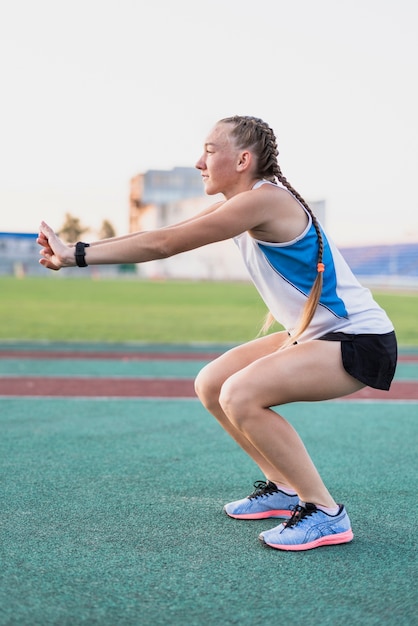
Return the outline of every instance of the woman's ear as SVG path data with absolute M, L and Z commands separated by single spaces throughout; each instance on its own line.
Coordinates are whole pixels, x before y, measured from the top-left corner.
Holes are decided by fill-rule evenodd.
M 252 160 L 252 156 L 251 152 L 247 151 L 242 151 L 238 156 L 237 167 L 237 171 L 246 171 L 251 166 Z

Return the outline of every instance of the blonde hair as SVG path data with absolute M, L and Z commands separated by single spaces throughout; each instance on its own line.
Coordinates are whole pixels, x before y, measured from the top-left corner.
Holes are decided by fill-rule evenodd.
M 310 215 L 318 238 L 317 274 L 302 311 L 301 316 L 294 333 L 285 343 L 283 348 L 296 342 L 308 327 L 312 320 L 321 296 L 323 283 L 323 275 L 325 268 L 323 262 L 323 239 L 318 220 L 307 203 L 286 179 L 282 173 L 277 159 L 279 154 L 276 137 L 272 129 L 261 119 L 249 116 L 231 116 L 223 119 L 219 122 L 232 125 L 231 134 L 239 149 L 251 148 L 256 157 L 257 167 L 256 176 L 274 182 L 279 181 L 300 202 Z M 262 333 L 267 333 L 275 320 L 270 311 L 267 315 L 261 330 Z

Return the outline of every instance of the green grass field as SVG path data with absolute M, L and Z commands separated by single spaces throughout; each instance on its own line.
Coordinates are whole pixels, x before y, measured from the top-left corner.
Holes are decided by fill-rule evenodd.
M 176 343 L 203 342 L 236 343 L 254 338 L 260 330 L 266 308 L 251 283 L 173 281 L 151 282 L 134 279 L 99 280 L 71 278 L 49 275 L 44 278 L 24 278 L 0 277 L 0 340 L 86 341 Z M 400 345 L 409 346 L 418 345 L 418 293 L 404 294 L 375 292 L 376 299 L 386 310 L 394 323 Z

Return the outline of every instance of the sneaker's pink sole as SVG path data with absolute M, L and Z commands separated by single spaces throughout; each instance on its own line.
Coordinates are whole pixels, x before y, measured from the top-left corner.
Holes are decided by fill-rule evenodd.
M 230 517 L 236 519 L 246 519 L 253 520 L 271 518 L 290 518 L 293 512 L 289 510 L 275 510 L 267 511 L 255 514 L 241 514 L 243 515 L 237 514 L 238 515 L 228 513 L 224 508 L 225 513 Z
M 350 530 L 340 533 L 324 536 L 311 542 L 303 544 L 288 545 L 284 544 L 277 544 L 267 543 L 261 536 L 261 541 L 266 545 L 273 548 L 286 551 L 302 551 L 328 545 L 334 545 L 346 543 L 352 541 L 354 535 L 351 529 Z

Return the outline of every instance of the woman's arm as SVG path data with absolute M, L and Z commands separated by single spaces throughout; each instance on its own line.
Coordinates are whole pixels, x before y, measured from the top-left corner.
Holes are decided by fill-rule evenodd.
M 113 238 L 96 242 L 85 250 L 85 258 L 88 265 L 140 263 L 168 257 L 218 241 L 229 239 L 257 226 L 265 221 L 270 203 L 262 203 L 263 194 L 261 189 L 243 192 L 228 200 L 212 206 L 186 221 L 156 230 L 145 231 L 119 238 Z M 76 265 L 74 247 L 65 245 L 44 221 L 40 228 L 40 235 L 38 241 L 42 247 L 40 263 L 46 267 L 55 270 Z
M 176 224 L 176 227 L 199 218 L 216 210 L 219 206 L 226 201 L 220 201 L 204 209 L 197 214 L 183 221 Z M 113 241 L 111 242 L 120 241 L 124 241 L 131 238 L 136 236 L 139 232 L 135 232 L 124 235 L 118 237 L 114 237 L 106 239 L 98 240 L 90 243 L 90 246 L 94 246 L 108 242 Z

